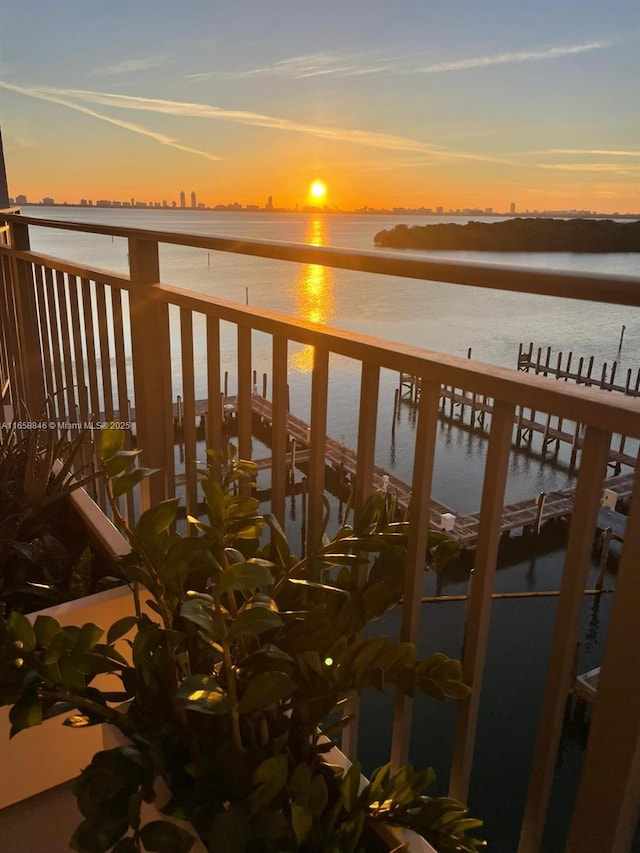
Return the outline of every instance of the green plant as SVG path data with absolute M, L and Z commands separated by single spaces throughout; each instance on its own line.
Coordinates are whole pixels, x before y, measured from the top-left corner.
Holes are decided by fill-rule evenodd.
M 12 608 L 27 610 L 50 605 L 69 598 L 88 594 L 92 582 L 91 555 L 87 546 L 88 540 L 80 521 L 70 509 L 67 499 L 72 492 L 94 479 L 98 475 L 80 461 L 89 444 L 87 431 L 80 431 L 70 440 L 48 428 L 51 405 L 49 401 L 40 422 L 25 421 L 30 428 L 20 429 L 20 421 L 0 429 L 0 597 Z
M 459 663 L 439 653 L 418 661 L 413 645 L 366 634 L 366 625 L 397 604 L 401 596 L 408 522 L 396 520 L 391 497 L 375 492 L 352 527 L 346 524 L 312 556 L 296 560 L 275 517 L 258 514 L 258 502 L 248 493 L 255 465 L 209 453 L 209 469 L 202 481 L 208 516 L 206 522 L 190 518 L 188 536 L 175 532 L 177 498 L 148 509 L 131 529 L 118 512 L 118 499 L 152 472 L 136 467 L 137 451 L 124 451 L 118 433 L 105 431 L 100 451 L 114 515 L 130 539 L 133 553 L 122 562 L 122 574 L 133 590 L 136 614 L 111 626 L 106 635 L 95 624 L 63 629 L 55 620 L 38 616 L 33 626 L 19 613 L 0 621 L 0 704 L 11 704 L 12 735 L 38 722 L 58 702 L 77 710 L 66 724 L 77 726 L 108 721 L 128 738 L 127 745 L 98 753 L 74 784 L 83 819 L 70 845 L 82 853 L 187 852 L 195 839 L 185 829 L 165 820 L 143 821 L 141 806 L 155 799 L 159 779 L 171 792 L 165 815 L 188 819 L 209 850 L 230 853 L 351 853 L 369 848 L 363 834 L 370 820 L 408 825 L 435 841 L 441 851 L 474 851 L 484 843 L 466 833 L 480 826 L 459 802 L 424 795 L 435 779 L 431 769 L 416 774 L 408 765 L 392 776 L 388 766 L 377 771 L 369 784 L 362 788 L 358 763 L 345 772 L 324 761 L 333 737 L 351 718 L 343 712 L 353 694 L 391 686 L 410 695 L 420 691 L 440 701 L 467 696 Z M 430 540 L 430 562 L 441 563 L 456 547 L 440 533 Z M 118 677 L 118 691 L 99 690 L 93 680 L 104 672 Z M 144 604 L 159 618 L 144 615 Z

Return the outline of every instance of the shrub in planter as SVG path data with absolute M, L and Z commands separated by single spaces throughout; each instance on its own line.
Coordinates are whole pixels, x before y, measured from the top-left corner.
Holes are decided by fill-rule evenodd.
M 397 604 L 402 594 L 408 522 L 397 520 L 390 496 L 376 492 L 352 526 L 345 525 L 314 554 L 298 561 L 274 517 L 258 515 L 258 502 L 245 492 L 255 475 L 255 465 L 210 454 L 208 474 L 201 480 L 209 517 L 205 521 L 189 518 L 190 535 L 182 536 L 173 529 L 179 500 L 168 500 L 146 511 L 132 530 L 119 518 L 133 549 L 120 568 L 133 589 L 137 615 L 117 621 L 105 634 L 93 624 L 63 629 L 53 620 L 36 621 L 33 627 L 17 612 L 0 622 L 0 702 L 12 704 L 13 734 L 40 721 L 43 711 L 54 702 L 66 702 L 78 711 L 66 722 L 73 727 L 108 721 L 126 735 L 129 744 L 98 753 L 76 781 L 75 790 L 84 819 L 70 842 L 81 853 L 190 850 L 195 836 L 167 820 L 142 821 L 141 805 L 154 800 L 159 779 L 170 790 L 165 815 L 188 820 L 208 850 L 229 853 L 348 853 L 372 848 L 364 833 L 371 820 L 410 826 L 444 851 L 474 851 L 484 843 L 470 835 L 482 822 L 469 818 L 464 804 L 425 794 L 435 779 L 431 770 L 380 768 L 362 789 L 359 763 L 345 771 L 322 760 L 332 745 L 328 740 L 351 719 L 343 712 L 352 696 L 372 688 L 425 693 L 440 701 L 467 696 L 459 662 L 438 653 L 419 661 L 413 645 L 362 633 L 366 625 Z M 118 498 L 151 472 L 135 467 L 135 452 L 123 452 L 119 434 L 107 430 L 102 436 L 101 456 L 116 518 Z M 440 564 L 457 547 L 441 534 L 431 536 L 429 563 Z M 91 686 L 97 673 L 116 674 L 121 688 L 109 693 Z M 146 597 L 157 620 L 142 614 L 141 597 Z M 130 648 L 130 659 L 122 655 L 124 641 Z
M 106 575 L 106 565 L 95 561 L 82 520 L 70 504 L 69 495 L 94 479 L 98 475 L 79 462 L 89 441 L 86 431 L 80 432 L 71 440 L 58 437 L 56 431 L 47 429 L 44 423 L 41 429 L 19 430 L 15 424 L 0 430 L 0 601 L 4 601 L 9 609 L 17 609 L 26 612 L 48 607 L 70 599 L 84 596 L 113 584 L 107 580 L 99 586 L 99 577 Z

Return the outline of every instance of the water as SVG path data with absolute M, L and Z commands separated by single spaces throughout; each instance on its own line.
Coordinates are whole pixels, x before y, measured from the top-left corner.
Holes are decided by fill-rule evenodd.
M 243 303 L 279 312 L 323 324 L 461 356 L 471 347 L 473 359 L 514 368 L 519 342 L 595 358 L 596 372 L 603 361 L 619 360 L 618 377 L 640 365 L 640 315 L 637 309 L 484 290 L 235 256 L 167 245 L 161 247 L 161 281 Z M 494 853 L 510 853 L 516 848 L 555 614 L 556 599 L 496 600 L 493 609 L 470 800 L 473 811 L 484 819 Z M 25 214 L 170 231 L 373 249 L 373 234 L 404 219 L 391 216 L 278 214 L 25 208 Z M 484 439 L 446 423 L 439 430 L 433 495 L 461 513 L 478 510 L 486 444 Z M 562 574 L 563 538 L 548 530 L 545 538 L 520 548 L 516 540 L 501 555 L 495 591 L 558 590 Z M 565 727 L 543 847 L 546 853 L 560 852 L 583 753 L 585 728 L 576 723 Z M 120 272 L 127 271 L 126 240 L 34 228 L 31 243 L 35 250 Z M 445 789 L 455 715 L 453 706 L 416 700 L 411 757 L 416 765 L 433 764 Z M 525 266 L 633 275 L 640 278 L 640 255 L 505 254 L 454 252 L 431 255 Z M 392 400 L 398 377 L 382 372 L 376 463 L 408 481 L 416 429 L 412 412 L 403 406 L 394 436 L 391 432 Z M 332 359 L 329 405 L 329 434 L 354 447 L 357 429 L 358 366 L 346 359 Z M 554 465 L 514 452 L 511 459 L 507 502 L 570 485 L 574 478 L 563 451 Z M 438 650 L 460 656 L 464 602 L 424 605 L 420 649 L 425 654 Z M 393 709 L 387 696 L 369 698 L 362 709 L 361 750 L 368 771 L 388 757 L 386 734 Z M 612 595 L 585 599 L 578 671 L 600 665 Z M 308 420 L 311 359 L 309 349 L 291 344 L 289 370 L 293 411 Z M 425 575 L 424 593 L 466 593 L 468 566 L 448 568 L 442 576 Z M 270 373 L 270 349 L 266 340 L 254 335 L 254 370 Z M 203 331 L 195 326 L 198 394 L 204 396 L 206 372 L 197 347 Z M 291 498 L 288 529 L 297 537 L 301 505 Z M 231 360 L 236 352 L 233 330 L 223 328 L 223 353 Z M 616 552 L 614 547 L 604 588 L 615 586 Z M 392 615 L 382 620 L 381 629 L 397 635 L 398 619 Z M 172 323 L 174 351 L 180 349 L 175 316 Z M 411 224 L 423 224 L 443 218 L 411 217 Z M 598 569 L 593 563 L 587 586 L 594 585 Z M 626 326 L 622 351 L 618 350 L 622 324 Z M 180 394 L 180 374 L 176 371 L 174 391 Z M 256 448 L 253 455 L 266 455 L 266 450 Z
M 627 325 L 620 367 L 640 365 L 640 326 L 638 310 L 569 300 L 554 300 L 552 310 L 547 297 L 509 293 L 327 269 L 167 245 L 161 247 L 161 280 L 244 303 L 247 287 L 251 306 L 456 355 L 465 355 L 470 346 L 477 360 L 514 367 L 519 342 L 533 340 L 539 345 L 593 355 L 597 361 L 616 359 L 622 323 Z M 234 236 L 372 250 L 374 234 L 403 220 L 392 216 L 232 213 L 25 207 L 25 214 L 207 235 Z M 398 253 L 412 255 L 569 270 L 640 276 L 640 254 L 503 253 L 466 252 Z M 123 239 L 33 229 L 32 244 L 36 250 L 63 256 L 73 247 L 74 257 L 91 264 L 123 272 L 127 270 L 126 243 Z M 411 217 L 411 225 L 444 220 L 440 217 Z

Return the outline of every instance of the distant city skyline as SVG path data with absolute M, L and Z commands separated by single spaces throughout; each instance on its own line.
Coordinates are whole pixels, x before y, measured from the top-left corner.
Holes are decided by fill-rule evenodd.
M 410 0 L 326 0 L 320 5 L 307 0 L 281 0 L 276 4 L 245 0 L 229 4 L 158 0 L 127 5 L 126 22 L 114 2 L 67 0 L 62 5 L 36 0 L 28 4 L 3 4 L 0 38 L 0 102 L 10 193 L 34 198 L 163 199 L 168 182 L 185 193 L 184 207 L 207 206 L 231 198 L 244 207 L 274 198 L 274 205 L 291 209 L 311 205 L 310 187 L 319 181 L 327 187 L 324 204 L 341 209 L 441 206 L 447 209 L 492 207 L 506 212 L 515 198 L 519 209 L 634 211 L 640 209 L 640 97 L 640 8 L 635 0 L 506 3 L 502 0 L 460 0 L 448 4 Z
M 9 199 L 10 204 L 18 206 L 44 206 L 94 208 L 103 209 L 136 209 L 186 210 L 270 212 L 341 213 L 382 213 L 444 216 L 459 215 L 493 216 L 544 215 L 590 216 L 617 216 L 640 217 L 640 211 L 605 211 L 594 209 L 575 208 L 557 209 L 550 208 L 518 209 L 516 202 L 510 202 L 508 210 L 495 209 L 491 206 L 479 207 L 447 208 L 443 205 L 411 207 L 403 206 L 395 206 L 387 208 L 378 208 L 366 205 L 351 209 L 343 209 L 322 204 L 298 206 L 291 208 L 274 205 L 273 196 L 268 196 L 265 204 L 251 204 L 243 205 L 238 202 L 218 203 L 208 206 L 201 202 L 196 202 L 197 194 L 193 190 L 190 195 L 191 205 L 186 205 L 186 194 L 181 190 L 177 200 L 144 201 L 133 198 L 129 200 L 93 199 L 82 198 L 78 201 L 57 201 L 52 197 L 44 197 L 38 200 L 29 200 L 25 193 Z

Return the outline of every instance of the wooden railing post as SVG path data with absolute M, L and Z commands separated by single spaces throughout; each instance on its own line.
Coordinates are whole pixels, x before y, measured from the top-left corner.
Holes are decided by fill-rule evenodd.
M 249 326 L 239 325 L 237 330 L 238 340 L 238 380 L 237 403 L 238 443 L 238 454 L 240 459 L 248 460 L 252 459 L 252 376 L 251 371 L 252 349 L 252 332 Z
M 0 378 L 2 382 L 2 403 L 6 405 L 10 402 L 14 407 L 19 402 L 23 385 L 21 367 L 19 361 L 19 352 L 13 281 L 13 267 L 10 256 L 0 257 L 0 322 L 2 337 L 2 374 Z M 3 420 L 11 415 L 7 412 L 3 411 Z
M 630 508 L 603 659 L 600 677 L 573 820 L 566 847 L 567 853 L 589 850 L 606 850 L 612 853 L 623 853 L 630 849 L 640 806 L 640 672 L 634 658 L 639 646 L 638 614 L 640 605 L 637 557 L 640 547 L 640 493 L 636 485 Z
M 173 420 L 169 319 L 168 304 L 154 295 L 154 287 L 159 281 L 158 241 L 131 237 L 129 241 L 129 261 L 131 282 L 130 301 L 131 342 L 133 366 L 137 447 L 142 451 L 143 466 L 161 469 L 141 485 L 141 511 L 174 493 Z
M 221 452 L 223 449 L 223 409 L 221 404 L 220 361 L 220 323 L 217 317 L 208 315 L 206 328 L 207 342 L 207 387 L 208 407 L 206 425 L 206 432 L 207 448 Z
M 438 423 L 438 403 L 440 391 L 440 385 L 422 377 L 416 434 L 410 512 L 409 516 L 412 523 L 410 528 L 400 635 L 400 641 L 418 643 L 424 575 L 430 516 L 431 490 Z M 399 689 L 395 699 L 391 757 L 392 770 L 397 771 L 408 759 L 411 730 L 413 699 Z
M 40 338 L 37 319 L 37 304 L 35 294 L 32 268 L 30 264 L 12 257 L 11 271 L 17 330 L 17 351 L 13 356 L 19 365 L 22 378 L 12 377 L 13 381 L 18 381 L 19 388 L 11 390 L 14 404 L 24 402 L 32 419 L 38 419 L 43 412 L 45 400 L 45 387 Z M 28 251 L 30 246 L 28 225 L 13 220 L 10 224 L 11 246 L 14 251 Z
M 327 348 L 315 346 L 314 353 L 311 399 L 311 438 L 309 450 L 310 454 L 308 476 L 309 508 L 307 526 L 306 555 L 311 554 L 321 546 L 323 530 L 322 519 L 324 507 L 322 497 L 325 486 L 325 470 L 328 378 L 329 364 L 329 353 Z
M 553 639 L 531 773 L 518 853 L 538 853 L 543 833 L 549 798 L 551 791 L 567 698 L 569 694 L 583 603 L 583 595 L 592 549 L 603 479 L 605 475 L 611 434 L 588 426 L 586 433 L 583 458 L 580 467 L 566 552 L 565 564 L 558 601 Z
M 472 765 L 484 667 L 487 649 L 493 586 L 497 562 L 501 525 L 515 411 L 514 405 L 496 401 L 493 410 L 481 500 L 480 524 L 472 584 L 470 589 L 465 629 L 465 646 L 463 654 L 463 669 L 464 681 L 473 688 L 468 699 L 459 704 L 449 794 L 453 798 L 466 800 Z
M 373 474 L 375 459 L 376 428 L 377 424 L 380 370 L 378 366 L 363 362 L 361 374 L 357 457 L 356 469 L 357 473 L 353 494 L 354 516 L 357 518 L 373 489 Z M 341 744 L 342 750 L 352 762 L 357 760 L 359 729 L 359 698 L 354 694 L 348 712 L 354 714 L 354 719 L 343 729 Z M 356 573 L 360 586 L 366 581 L 367 567 L 361 567 Z
M 288 399 L 287 372 L 287 363 L 288 347 L 286 338 L 276 336 L 273 340 L 272 360 L 273 368 L 272 386 L 273 390 L 272 453 L 273 458 L 272 471 L 271 498 L 271 511 L 283 527 L 285 522 L 285 507 L 288 471 L 286 461 L 288 434 L 287 429 Z M 294 469 L 295 459 L 295 450 L 292 450 L 292 474 Z

